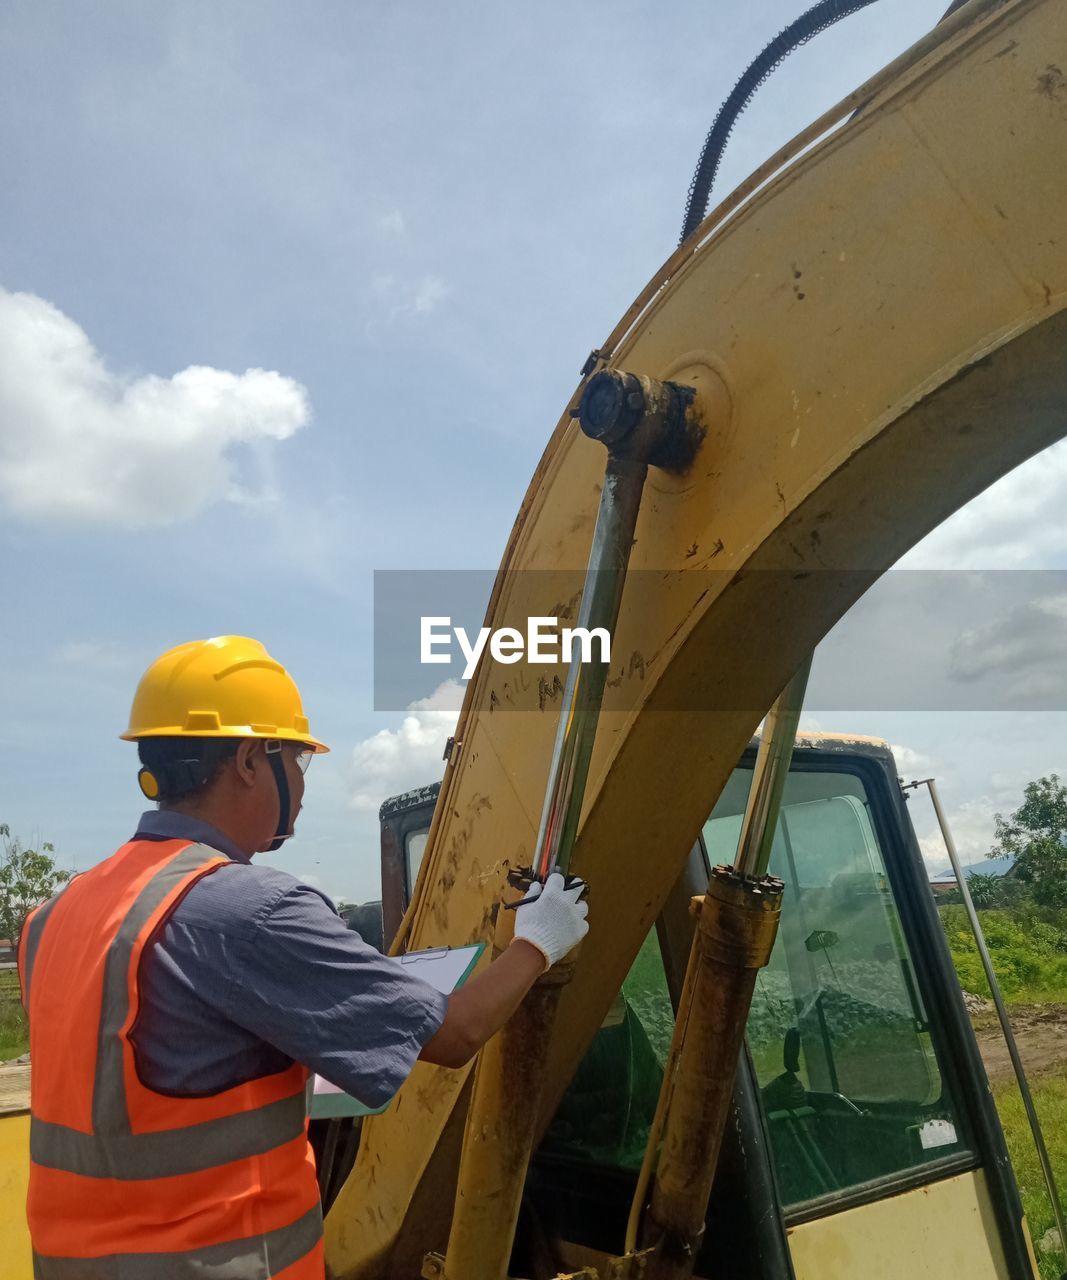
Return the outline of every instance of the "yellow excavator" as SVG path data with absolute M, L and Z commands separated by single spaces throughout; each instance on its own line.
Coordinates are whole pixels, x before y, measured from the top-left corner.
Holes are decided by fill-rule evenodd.
M 335 1280 L 578 1280 L 717 1280 L 1032 1280 L 1038 1272 L 1010 1163 L 887 747 L 879 742 L 796 735 L 807 664 L 816 645 L 877 577 L 941 521 L 1013 467 L 1067 433 L 1067 12 L 1062 0 L 967 0 L 902 56 L 805 129 L 708 214 L 704 206 L 732 114 L 717 121 L 694 186 L 682 242 L 585 365 L 523 500 L 487 608 L 493 629 L 547 616 L 611 629 L 610 663 L 576 663 L 556 677 L 484 655 L 468 685 L 439 792 L 396 800 L 383 812 L 384 934 L 393 951 L 508 941 L 512 903 L 553 867 L 580 875 L 590 886 L 590 935 L 568 962 L 554 967 L 473 1066 L 457 1072 L 421 1063 L 385 1111 L 322 1134 L 327 1274 Z M 0 1119 L 0 1197 L 12 1276 L 31 1275 L 21 1213 L 26 1117 Z M 784 50 L 777 44 L 734 92 L 738 106 Z
M 964 1011 L 891 750 L 876 738 L 804 733 L 798 735 L 777 815 L 769 868 L 785 884 L 781 924 L 771 960 L 756 979 L 718 1164 L 703 1202 L 693 1264 L 699 1276 L 760 1277 L 883 1275 L 868 1257 L 873 1232 L 900 1233 L 899 1242 L 878 1241 L 879 1254 L 893 1248 L 932 1275 L 1033 1275 L 1014 1186 L 970 1023 Z M 734 859 L 762 740 L 756 738 L 744 752 L 700 831 L 656 920 L 530 1159 L 508 1274 L 524 1276 L 627 1274 L 608 1265 L 624 1241 L 662 1086 L 694 935 L 690 903 L 705 892 L 713 865 Z M 381 810 L 382 903 L 363 907 L 358 925 L 367 937 L 393 937 L 419 873 L 440 788 L 436 785 L 389 798 Z M 358 1125 L 317 1134 L 325 1204 L 332 1205 L 358 1145 Z M 994 1206 L 1012 1226 L 1021 1271 L 989 1269 Z
M 801 133 L 708 214 L 692 201 L 683 241 L 588 362 L 533 477 L 504 554 L 484 622 L 495 630 L 545 616 L 612 627 L 610 669 L 546 679 L 537 667 L 483 658 L 468 686 L 431 822 L 401 832 L 405 805 L 386 815 L 385 912 L 394 950 L 507 941 L 509 901 L 553 865 L 590 884 L 590 936 L 466 1071 L 419 1065 L 387 1111 L 362 1121 L 353 1166 L 326 1214 L 328 1273 L 337 1280 L 682 1277 L 824 1280 L 1018 1280 L 1038 1274 L 1014 1179 L 887 749 L 874 743 L 794 739 L 804 672 L 814 647 L 871 583 L 929 531 L 1004 473 L 1067 433 L 1067 10 L 1058 0 L 968 0 L 897 60 Z M 770 707 L 759 751 L 749 742 Z

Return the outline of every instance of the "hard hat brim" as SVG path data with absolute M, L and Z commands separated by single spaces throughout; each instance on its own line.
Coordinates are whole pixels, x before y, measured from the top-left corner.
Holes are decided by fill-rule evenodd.
M 136 731 L 128 731 L 117 736 L 122 740 L 133 741 L 156 737 L 185 737 L 203 739 L 252 739 L 288 741 L 307 746 L 317 754 L 328 753 L 332 748 L 310 735 L 298 733 L 294 730 L 275 728 L 253 728 L 249 726 L 225 726 L 213 730 L 195 729 L 174 725 Z

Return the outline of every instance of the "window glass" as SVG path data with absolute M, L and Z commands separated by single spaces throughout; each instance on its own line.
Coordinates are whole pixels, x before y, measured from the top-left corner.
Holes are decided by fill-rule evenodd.
M 405 843 L 405 853 L 407 862 L 408 884 L 408 893 L 413 893 L 418 874 L 425 852 L 428 841 L 429 830 L 425 829 L 412 832 L 407 835 Z
M 770 963 L 758 976 L 748 1026 L 748 1038 L 766 1110 L 780 1188 L 786 1206 L 900 1172 L 962 1149 L 956 1109 L 941 1076 L 861 779 L 846 773 L 794 772 L 788 777 L 769 869 L 786 883 L 780 929 Z M 712 861 L 733 861 L 741 813 L 731 812 L 743 787 L 724 795 L 704 830 Z
M 618 995 L 573 1078 L 541 1146 L 541 1151 L 619 1168 L 639 1169 L 654 1115 L 674 1025 L 673 1012 L 655 929 L 648 934 Z
M 769 869 L 786 882 L 781 924 L 769 966 L 758 974 L 747 1032 L 767 1119 L 779 1188 L 786 1208 L 911 1169 L 964 1149 L 956 1108 L 939 1070 L 861 779 L 848 773 L 792 772 L 787 781 Z M 640 1167 L 673 1031 L 673 1014 L 656 934 L 650 932 L 617 999 L 573 1080 L 541 1147 L 545 1153 L 626 1169 Z M 737 769 L 702 832 L 711 864 L 734 862 L 752 770 Z

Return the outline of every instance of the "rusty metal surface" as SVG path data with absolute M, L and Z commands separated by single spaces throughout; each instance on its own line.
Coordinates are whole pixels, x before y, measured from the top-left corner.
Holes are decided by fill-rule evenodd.
M 798 664 L 873 580 L 952 510 L 1067 430 L 1063 353 L 1067 343 L 1067 238 L 1061 231 L 1067 199 L 1067 92 L 1047 69 L 1067 66 L 1063 5 L 1050 0 L 1015 0 L 997 7 L 897 76 L 854 118 L 702 233 L 700 248 L 656 281 L 611 358 L 613 365 L 663 380 L 722 388 L 731 405 L 726 427 L 710 429 L 689 476 L 649 475 L 630 568 L 655 572 L 662 584 L 657 610 L 623 599 L 612 670 L 572 867 L 592 883 L 591 929 L 580 970 L 563 995 L 549 1048 L 539 1126 L 550 1116 L 690 849 L 695 835 L 761 716 Z M 530 863 L 560 702 L 533 671 L 486 662 L 469 687 L 430 837 L 410 924 L 412 947 L 486 939 L 510 869 Z M 430 1157 L 460 1098 L 465 1075 L 420 1065 L 389 1111 L 367 1122 L 357 1164 L 327 1221 L 327 1259 L 338 1277 L 388 1276 L 401 1234 L 421 1230 L 412 1204 L 449 1201 L 456 1168 Z M 493 627 L 552 611 L 536 575 L 515 570 L 581 569 L 587 557 L 604 456 L 563 413 L 519 513 L 486 620 Z M 710 591 L 705 570 L 722 570 Z
M 675 1032 L 677 1065 L 673 1080 L 663 1082 L 669 1093 L 661 1152 L 652 1183 L 651 1202 L 642 1233 L 642 1245 L 656 1249 L 649 1265 L 649 1280 L 680 1280 L 691 1275 L 704 1230 L 704 1218 L 731 1101 L 735 1074 L 757 971 L 768 963 L 777 932 L 782 900 L 783 882 L 768 876 L 754 881 L 723 865 L 714 868 L 698 919 L 691 960 L 693 987 L 684 1024 L 680 1021 Z
M 478 1058 L 459 1166 L 454 1212 L 440 1280 L 505 1280 L 529 1161 L 534 1141 L 544 1077 L 544 1062 L 563 987 L 572 980 L 580 948 L 575 950 L 539 977 L 514 1015 L 483 1049 Z M 501 909 L 497 914 L 494 948 L 498 955 L 514 938 L 515 913 Z
M 444 1280 L 462 1280 L 477 1275 L 483 1280 L 505 1280 L 529 1160 L 534 1142 L 548 1040 L 559 1002 L 559 984 L 537 983 L 505 1028 L 481 1051 L 459 1169 L 453 1221 L 446 1256 Z

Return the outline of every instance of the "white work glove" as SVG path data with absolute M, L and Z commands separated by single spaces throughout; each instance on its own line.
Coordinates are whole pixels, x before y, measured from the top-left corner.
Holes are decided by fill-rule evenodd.
M 535 946 L 546 958 L 546 970 L 568 953 L 588 932 L 588 904 L 577 900 L 586 887 L 583 881 L 576 880 L 570 888 L 564 888 L 565 881 L 561 873 L 553 872 L 543 886 L 539 881 L 533 884 L 516 911 L 515 936 Z

